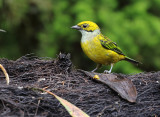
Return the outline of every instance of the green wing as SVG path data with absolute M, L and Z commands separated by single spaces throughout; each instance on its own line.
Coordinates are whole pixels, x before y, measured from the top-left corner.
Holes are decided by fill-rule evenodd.
M 101 39 L 100 38 L 101 45 L 105 48 L 113 51 L 119 54 L 124 55 L 122 51 L 117 45 L 117 44 L 106 37 L 102 36 L 105 38 Z

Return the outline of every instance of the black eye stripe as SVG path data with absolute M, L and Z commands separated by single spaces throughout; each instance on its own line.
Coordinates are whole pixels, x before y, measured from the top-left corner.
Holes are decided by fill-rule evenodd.
M 89 32 L 94 32 L 92 30 L 88 30 L 90 31 L 86 31 Z

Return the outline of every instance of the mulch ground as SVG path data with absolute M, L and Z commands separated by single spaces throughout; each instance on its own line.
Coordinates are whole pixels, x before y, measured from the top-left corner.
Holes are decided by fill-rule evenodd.
M 127 77 L 132 80 L 137 89 L 138 95 L 136 103 L 131 103 L 123 99 L 114 91 L 107 86 L 101 83 L 95 81 L 90 78 L 80 71 L 76 70 L 73 66 L 69 54 L 61 54 L 55 59 L 39 58 L 35 56 L 31 55 L 27 55 L 20 58 L 15 61 L 4 59 L 0 59 L 0 63 L 5 67 L 10 77 L 10 84 L 6 85 L 5 77 L 2 71 L 0 69 L 0 117 L 12 116 L 13 117 L 63 117 L 70 117 L 70 116 L 63 106 L 51 95 L 39 91 L 35 88 L 40 88 L 49 87 L 46 89 L 52 92 L 75 105 L 92 117 L 111 117 L 109 116 L 118 117 L 146 117 L 150 116 L 156 117 L 160 116 L 160 72 L 139 73 L 141 74 L 130 75 L 118 74 Z

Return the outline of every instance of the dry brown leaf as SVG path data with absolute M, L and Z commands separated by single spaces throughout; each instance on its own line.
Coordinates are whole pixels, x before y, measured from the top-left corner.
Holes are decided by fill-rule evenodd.
M 79 70 L 83 72 L 88 76 L 92 77 L 93 79 L 103 83 L 107 85 L 119 94 L 120 94 L 121 97 L 129 101 L 130 102 L 136 102 L 137 94 L 136 88 L 135 87 L 130 79 L 125 78 L 120 75 L 110 74 L 97 73 L 89 72 L 81 70 Z

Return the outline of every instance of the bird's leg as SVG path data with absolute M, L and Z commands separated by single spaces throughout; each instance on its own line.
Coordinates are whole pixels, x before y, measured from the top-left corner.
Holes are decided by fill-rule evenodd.
M 103 64 L 97 64 L 96 68 L 91 71 L 92 72 L 94 72 L 99 69 L 102 65 Z
M 109 71 L 107 70 L 104 71 L 104 73 L 111 73 L 112 69 L 114 64 L 112 63 L 111 62 L 111 67 Z

